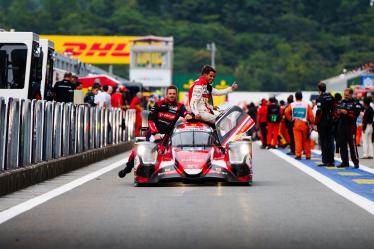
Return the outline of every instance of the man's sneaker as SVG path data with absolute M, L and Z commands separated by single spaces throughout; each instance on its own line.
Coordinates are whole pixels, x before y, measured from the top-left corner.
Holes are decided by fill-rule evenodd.
M 134 166 L 134 162 L 128 162 L 127 161 L 126 166 L 123 170 L 119 171 L 118 175 L 120 178 L 124 178 L 126 175 L 126 174 L 130 173 L 132 169 Z
M 126 174 L 125 169 L 122 170 L 118 172 L 118 176 L 121 178 L 124 178 L 125 177 L 127 173 Z
M 359 164 L 354 164 L 354 168 L 357 168 L 355 169 L 359 168 Z
M 301 160 L 301 156 L 296 156 L 295 159 L 297 160 Z
M 291 151 L 286 154 L 288 155 L 295 155 L 295 153 Z
M 325 163 L 321 163 L 316 166 L 320 167 L 324 167 L 329 166 Z
M 305 160 L 311 160 L 311 157 L 309 156 L 305 158 L 307 159 Z
M 341 164 L 336 167 L 339 168 L 345 168 L 349 167 L 349 165 L 345 163 L 341 163 Z

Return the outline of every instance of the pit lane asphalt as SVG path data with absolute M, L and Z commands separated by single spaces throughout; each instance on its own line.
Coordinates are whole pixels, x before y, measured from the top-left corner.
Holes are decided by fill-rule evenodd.
M 133 187 L 132 178 L 118 179 L 116 169 L 47 202 L 0 225 L 0 248 L 55 248 L 172 248 L 374 248 L 374 216 L 329 189 L 317 181 L 266 150 L 261 150 L 254 143 L 254 186 L 228 186 L 220 184 L 172 184 L 160 187 Z M 102 165 L 113 163 L 118 157 L 101 162 Z

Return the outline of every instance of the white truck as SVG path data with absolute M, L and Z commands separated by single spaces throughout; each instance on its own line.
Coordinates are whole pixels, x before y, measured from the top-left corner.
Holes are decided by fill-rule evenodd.
M 39 37 L 37 34 L 30 32 L 0 32 L 0 96 L 6 98 L 10 97 L 24 99 L 41 99 L 42 70 L 43 52 L 39 42 Z

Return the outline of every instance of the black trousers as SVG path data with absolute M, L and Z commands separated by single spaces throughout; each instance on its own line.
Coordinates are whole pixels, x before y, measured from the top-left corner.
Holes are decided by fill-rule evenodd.
M 332 124 L 326 124 L 322 125 L 318 125 L 318 129 L 319 139 L 320 144 L 322 153 L 322 162 L 326 164 L 334 163 L 335 146 L 334 145 L 334 125 Z
M 338 131 L 340 146 L 340 152 L 343 165 L 344 164 L 349 164 L 348 151 L 348 145 L 349 147 L 352 162 L 356 165 L 358 165 L 359 164 L 357 147 L 355 141 L 356 131 L 356 127 L 355 125 L 347 124 L 339 124 L 338 127 Z
M 335 148 L 335 152 L 338 153 L 340 152 L 340 144 L 338 130 L 338 124 L 336 121 L 334 124 L 334 132 L 335 146 L 336 144 Z
M 268 123 L 264 122 L 260 124 L 261 134 L 262 140 L 262 144 L 263 146 L 267 146 L 267 124 Z
M 290 139 L 290 151 L 294 153 L 295 153 L 295 143 L 294 138 L 293 127 L 293 123 L 291 122 L 286 122 L 286 125 Z

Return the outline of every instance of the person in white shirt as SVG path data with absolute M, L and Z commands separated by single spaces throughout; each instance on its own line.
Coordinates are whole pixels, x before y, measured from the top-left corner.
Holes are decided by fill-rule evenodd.
M 110 94 L 112 93 L 113 89 L 111 86 L 106 85 L 104 86 L 103 87 L 103 91 L 100 91 L 95 97 L 95 104 L 97 104 L 97 106 L 102 107 L 111 108 L 111 96 Z

